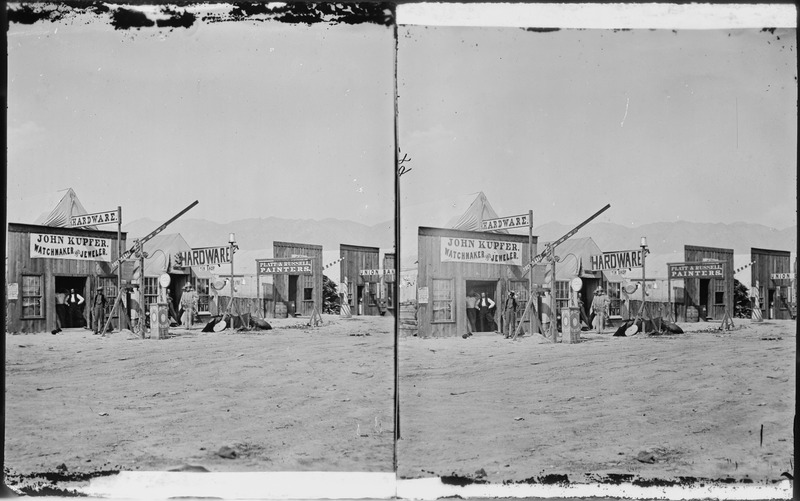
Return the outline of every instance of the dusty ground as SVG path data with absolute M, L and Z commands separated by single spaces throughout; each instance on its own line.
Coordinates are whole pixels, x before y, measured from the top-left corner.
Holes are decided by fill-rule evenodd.
M 401 338 L 399 348 L 401 422 L 397 454 L 400 479 L 453 474 L 481 479 L 480 468 L 486 472 L 485 480 L 497 482 L 566 474 L 573 483 L 616 474 L 645 478 L 674 479 L 681 476 L 759 482 L 785 479 L 780 474 L 793 471 L 793 421 L 795 388 L 796 321 L 768 321 L 758 324 L 736 319 L 736 331 L 714 330 L 720 323 L 679 324 L 689 333 L 679 335 L 618 337 L 583 332 L 581 344 L 548 344 L 533 336 L 510 342 L 495 334 L 441 339 Z
M 394 394 L 393 325 L 392 317 L 363 317 L 348 319 L 325 315 L 323 327 L 302 327 L 309 319 L 268 319 L 276 329 L 270 331 L 202 333 L 198 325 L 191 331 L 172 329 L 176 336 L 165 340 L 140 340 L 123 331 L 104 339 L 84 329 L 71 329 L 58 334 L 6 335 L 6 425 L 5 464 L 12 476 L 48 471 L 90 472 L 111 469 L 165 470 L 187 464 L 202 466 L 211 471 L 393 471 L 393 398 Z M 235 450 L 236 458 L 223 458 L 217 454 L 223 446 Z

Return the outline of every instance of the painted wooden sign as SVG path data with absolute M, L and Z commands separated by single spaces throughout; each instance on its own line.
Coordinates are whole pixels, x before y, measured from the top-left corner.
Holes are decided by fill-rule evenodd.
M 110 239 L 64 235 L 30 233 L 30 258 L 37 258 L 66 259 L 78 260 L 111 262 L 110 250 L 112 241 Z
M 441 253 L 440 257 L 442 262 L 460 262 L 490 264 L 522 265 L 522 244 L 518 242 L 491 240 L 468 238 L 440 237 L 440 244 Z
M 173 267 L 206 266 L 220 264 L 226 264 L 231 262 L 231 245 L 200 248 L 194 248 L 189 251 L 180 252 L 175 254 Z
M 773 280 L 790 280 L 794 278 L 794 275 L 791 273 L 774 273 L 769 276 Z
M 363 269 L 365 270 L 360 270 L 359 275 L 362 276 L 371 276 L 392 275 L 396 274 L 394 269 Z
M 590 259 L 591 263 L 590 271 L 614 270 L 618 269 L 639 268 L 642 266 L 642 249 L 639 250 L 631 250 L 623 251 L 605 252 L 599 255 L 592 255 Z
M 668 263 L 669 279 L 698 278 L 724 278 L 724 263 L 718 262 L 698 262 L 690 263 Z
M 527 213 L 520 215 L 498 218 L 489 219 L 481 221 L 481 230 L 494 230 L 525 227 L 530 227 L 530 221 Z
M 98 213 L 71 216 L 70 220 L 70 224 L 72 227 L 76 227 L 100 225 L 114 223 L 119 223 L 119 215 L 117 210 L 109 211 Z
M 259 275 L 278 274 L 305 275 L 313 275 L 312 258 L 304 259 L 279 259 L 257 260 L 257 269 Z

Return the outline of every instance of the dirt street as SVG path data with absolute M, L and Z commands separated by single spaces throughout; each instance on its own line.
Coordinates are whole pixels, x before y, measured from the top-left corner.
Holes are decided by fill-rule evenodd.
M 401 422 L 398 446 L 398 474 L 401 479 L 455 474 L 497 482 L 566 474 L 572 483 L 615 474 L 665 479 L 683 476 L 756 482 L 783 480 L 782 472 L 792 473 L 795 378 L 796 321 L 768 321 L 758 324 L 736 319 L 736 331 L 718 331 L 719 323 L 679 324 L 688 333 L 675 335 L 619 337 L 583 332 L 581 344 L 548 344 L 533 336 L 510 342 L 495 334 L 468 338 L 426 339 L 402 337 L 399 345 Z M 487 476 L 475 473 L 483 468 Z
M 21 475 L 65 468 L 70 472 L 88 472 L 112 469 L 164 470 L 190 464 L 212 471 L 393 471 L 393 319 L 389 317 L 362 317 L 346 319 L 324 314 L 324 325 L 313 329 L 304 325 L 308 318 L 268 319 L 276 329 L 269 331 L 202 333 L 199 325 L 192 331 L 172 329 L 176 336 L 165 340 L 141 340 L 124 331 L 102 338 L 82 329 L 71 329 L 58 334 L 6 335 L 6 428 L 5 461 L 9 472 Z

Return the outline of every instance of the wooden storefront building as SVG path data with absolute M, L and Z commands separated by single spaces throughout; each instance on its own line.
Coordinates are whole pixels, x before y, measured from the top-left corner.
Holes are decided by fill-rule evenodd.
M 273 309 L 280 303 L 285 304 L 288 315 L 293 316 L 297 314 L 304 316 L 309 316 L 313 313 L 315 305 L 318 312 L 322 313 L 323 301 L 323 272 L 322 268 L 323 250 L 322 245 L 274 241 L 273 246 L 273 255 L 275 260 L 299 260 L 308 259 L 311 263 L 311 270 L 297 273 L 275 273 L 273 277 Z
M 519 321 L 525 304 L 528 298 L 529 280 L 522 267 L 530 261 L 528 236 L 441 228 L 419 227 L 418 232 L 417 320 L 419 337 L 441 337 L 460 336 L 467 332 L 466 294 L 483 292 L 497 304 L 494 320 L 499 320 L 499 312 L 508 291 L 514 290 L 517 296 Z M 532 254 L 536 253 L 537 238 L 534 236 Z M 526 321 L 524 329 L 529 331 Z
M 684 245 L 684 260 L 688 263 L 697 263 L 718 261 L 723 263 L 723 278 L 684 278 L 684 306 L 691 306 L 696 307 L 701 318 L 709 318 L 715 320 L 722 320 L 726 312 L 733 317 L 734 311 L 734 250 L 730 249 L 689 245 Z
M 340 279 L 348 284 L 348 298 L 351 311 L 353 315 L 380 315 L 380 309 L 379 301 L 380 296 L 379 287 L 382 281 L 379 274 L 364 274 L 365 270 L 376 270 L 380 268 L 380 248 L 345 244 L 340 244 L 340 255 L 342 259 L 340 263 Z
M 751 248 L 751 262 L 753 262 L 751 273 L 751 287 L 757 287 L 760 307 L 763 319 L 792 319 L 795 314 L 792 309 L 793 298 L 792 283 L 795 275 L 791 272 L 791 255 L 789 251 L 785 251 L 756 248 Z
M 117 286 L 118 279 L 116 271 L 111 271 L 111 265 L 118 257 L 117 232 L 64 227 L 9 223 L 7 234 L 7 315 L 6 331 L 13 333 L 33 333 L 51 331 L 57 328 L 56 293 L 68 293 L 71 288 L 85 299 L 79 313 L 88 327 L 90 320 L 90 304 L 98 287 L 102 287 L 107 300 L 107 315 L 111 310 L 118 291 Z M 121 234 L 121 250 L 126 251 L 126 232 Z M 112 324 L 115 329 L 119 327 L 116 317 Z

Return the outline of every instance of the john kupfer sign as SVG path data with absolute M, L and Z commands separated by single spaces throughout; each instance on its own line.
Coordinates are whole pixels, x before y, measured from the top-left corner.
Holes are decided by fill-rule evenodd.
M 512 216 L 483 220 L 481 223 L 481 230 L 494 230 L 525 227 L 530 226 L 530 221 L 527 213 L 522 215 Z
M 257 260 L 258 275 L 278 274 L 309 275 L 313 275 L 312 258 L 306 258 L 304 259 L 281 259 Z
M 504 241 L 467 238 L 440 237 L 440 243 L 441 253 L 440 257 L 442 262 L 460 262 L 486 264 L 501 264 L 522 266 L 522 247 L 520 243 Z
M 668 263 L 669 279 L 700 278 L 724 278 L 724 263 L 720 262 L 700 262 L 690 263 Z
M 110 262 L 111 239 L 72 236 L 64 235 L 30 233 L 30 258 L 45 258 L 66 259 Z
M 599 255 L 591 255 L 591 270 L 596 271 L 611 270 L 633 268 L 640 268 L 642 265 L 642 250 L 630 250 L 626 251 L 605 252 Z
M 231 246 L 215 246 L 217 247 L 195 248 L 188 251 L 180 252 L 175 255 L 175 266 L 178 267 L 204 266 L 220 264 L 226 264 L 231 262 Z

